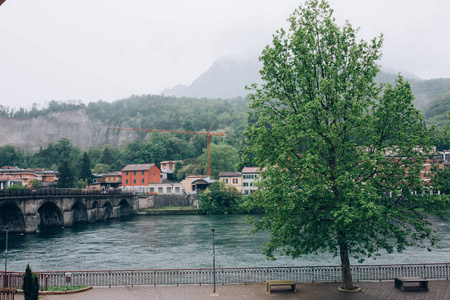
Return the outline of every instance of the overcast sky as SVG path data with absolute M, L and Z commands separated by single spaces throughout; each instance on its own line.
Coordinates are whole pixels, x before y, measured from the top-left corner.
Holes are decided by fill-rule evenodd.
M 68 1 L 57 0 L 7 0 L 0 7 L 0 105 L 30 108 L 33 102 L 42 105 L 47 101 L 53 100 L 112 101 L 133 95 L 157 94 L 180 83 L 188 85 L 201 74 L 207 70 L 217 58 L 231 55 L 257 58 L 264 46 L 270 43 L 272 34 L 278 29 L 287 25 L 286 19 L 302 1 L 294 0 L 89 0 Z M 347 20 L 355 27 L 360 27 L 361 38 L 369 39 L 383 32 L 385 38 L 382 65 L 397 71 L 410 72 L 424 79 L 444 77 L 450 78 L 450 19 L 447 15 L 450 10 L 450 0 L 376 0 L 371 1 L 353 0 L 329 0 L 339 24 Z

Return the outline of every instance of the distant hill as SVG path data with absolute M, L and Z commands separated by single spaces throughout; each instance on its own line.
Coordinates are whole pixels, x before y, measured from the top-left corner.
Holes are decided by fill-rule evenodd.
M 196 79 L 188 86 L 182 85 L 178 85 L 173 88 L 162 91 L 161 94 L 165 96 L 187 97 L 198 98 L 219 98 L 226 99 L 238 97 L 246 97 L 248 93 L 244 86 L 257 82 L 261 82 L 259 72 L 261 65 L 257 60 L 246 60 L 228 57 L 216 60 L 210 68 Z
M 170 89 L 166 89 L 160 93 L 166 96 L 201 98 L 220 98 L 225 99 L 239 97 L 246 97 L 249 92 L 244 87 L 253 83 L 261 83 L 259 72 L 262 64 L 255 60 L 247 60 L 227 57 L 216 60 L 210 68 L 196 79 L 188 86 L 180 84 Z M 402 74 L 410 83 L 416 98 L 414 102 L 417 108 L 422 109 L 433 99 L 439 95 L 450 92 L 450 78 L 445 78 L 437 79 L 423 80 L 413 74 L 406 73 Z M 382 71 L 377 75 L 376 82 L 380 83 L 384 82 L 393 84 L 397 76 L 397 72 L 389 71 Z
M 424 118 L 427 122 L 427 126 L 435 125 L 439 128 L 443 127 L 444 125 L 448 125 L 448 120 L 446 112 L 450 110 L 450 92 L 439 95 L 435 98 L 425 107 L 424 112 Z

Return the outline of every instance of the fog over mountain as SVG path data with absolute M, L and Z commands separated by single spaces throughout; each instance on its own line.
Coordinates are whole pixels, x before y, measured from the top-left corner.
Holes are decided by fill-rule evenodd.
M 201 98 L 220 98 L 225 99 L 237 97 L 246 97 L 250 91 L 246 90 L 245 86 L 254 83 L 261 83 L 259 71 L 263 65 L 256 60 L 245 59 L 234 57 L 224 57 L 215 61 L 211 67 L 206 72 L 202 74 L 188 86 L 179 84 L 172 88 L 163 90 L 161 94 L 167 96 Z M 417 108 L 422 109 L 431 101 L 436 97 L 450 91 L 450 79 L 446 78 L 423 80 L 414 74 L 390 68 L 382 67 L 380 72 L 375 79 L 379 83 L 389 83 L 393 84 L 398 74 L 400 74 L 410 82 L 416 99 L 414 102 Z
M 248 93 L 244 86 L 254 83 L 261 83 L 259 72 L 261 65 L 257 60 L 243 59 L 235 57 L 225 57 L 216 60 L 210 68 L 196 79 L 188 86 L 180 84 L 172 88 L 163 90 L 161 94 L 168 96 L 202 98 L 224 98 L 245 97 Z

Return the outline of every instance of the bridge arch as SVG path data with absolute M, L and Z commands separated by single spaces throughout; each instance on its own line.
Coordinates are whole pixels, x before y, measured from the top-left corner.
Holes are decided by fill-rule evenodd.
M 9 226 L 9 232 L 23 232 L 25 229 L 25 223 L 24 216 L 20 208 L 16 204 L 12 203 L 6 203 L 0 206 L 0 226 Z M 5 229 L 1 229 L 2 231 Z
M 132 210 L 132 209 L 128 201 L 124 199 L 123 199 L 119 202 L 120 212 L 120 216 L 129 215 L 131 214 Z
M 107 219 L 112 217 L 113 211 L 112 205 L 108 202 L 106 202 L 103 206 L 104 211 L 103 214 L 103 219 Z
M 73 205 L 72 209 L 73 213 L 73 224 L 86 223 L 88 222 L 88 216 L 86 207 L 83 203 L 79 202 L 77 202 Z
M 43 228 L 54 227 L 58 227 L 63 226 L 64 222 L 63 221 L 63 215 L 61 211 L 57 205 L 55 203 L 51 202 L 47 202 L 40 206 L 38 210 L 39 216 L 39 227 Z

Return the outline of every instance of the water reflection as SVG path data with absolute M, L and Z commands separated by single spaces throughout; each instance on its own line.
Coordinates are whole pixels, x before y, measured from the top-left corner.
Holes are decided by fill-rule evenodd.
M 8 249 L 8 270 L 23 271 L 28 261 L 35 271 L 70 270 L 138 269 L 157 268 L 208 268 L 212 266 L 212 237 L 211 228 L 215 228 L 216 258 L 216 267 L 287 266 L 318 265 L 339 265 L 339 259 L 328 254 L 310 255 L 294 260 L 283 256 L 275 261 L 268 261 L 261 253 L 261 244 L 268 240 L 267 234 L 260 232 L 254 235 L 247 234 L 253 227 L 246 223 L 246 216 L 200 216 L 135 216 L 120 220 L 113 220 L 97 224 L 79 224 L 71 228 L 55 228 L 42 230 L 36 234 L 10 235 Z M 439 229 L 442 248 L 429 252 L 425 249 L 411 248 L 401 254 L 383 255 L 375 260 L 367 260 L 364 264 L 418 263 L 449 262 L 448 250 L 450 246 L 450 224 L 440 221 L 435 221 L 435 227 Z M 0 249 L 4 249 L 4 236 L 0 242 Z

